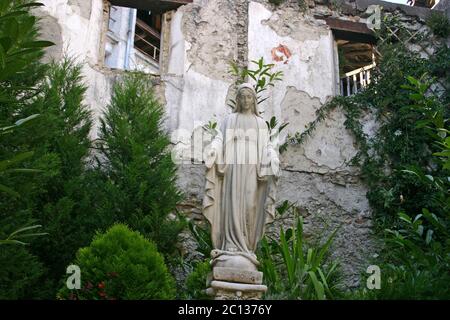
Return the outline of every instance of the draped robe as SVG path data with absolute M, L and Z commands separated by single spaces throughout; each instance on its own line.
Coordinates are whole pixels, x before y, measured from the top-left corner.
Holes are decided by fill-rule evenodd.
M 258 242 L 263 235 L 265 224 L 274 219 L 275 207 L 275 186 L 279 171 L 279 162 L 277 153 L 271 143 L 265 121 L 255 114 L 232 113 L 226 118 L 217 134 L 207 149 L 215 151 L 213 155 L 206 156 L 205 161 L 207 169 L 206 178 L 205 195 L 203 203 L 203 212 L 211 225 L 211 234 L 214 248 L 227 252 L 239 252 L 253 255 Z

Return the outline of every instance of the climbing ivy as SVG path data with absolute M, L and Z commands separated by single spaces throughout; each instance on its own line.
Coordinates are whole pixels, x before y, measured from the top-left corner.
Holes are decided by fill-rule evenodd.
M 377 34 L 380 44 L 377 48 L 382 56 L 372 76 L 372 82 L 362 91 L 350 97 L 335 96 L 316 111 L 316 119 L 309 123 L 304 131 L 288 136 L 289 145 L 303 144 L 313 133 L 319 123 L 325 120 L 331 112 L 337 108 L 343 111 L 346 118 L 344 125 L 353 135 L 359 150 L 349 164 L 361 168 L 361 175 L 369 189 L 367 196 L 375 213 L 380 228 L 395 223 L 398 211 L 416 212 L 425 207 L 435 211 L 439 209 L 434 191 L 404 172 L 405 168 L 415 167 L 429 169 L 432 153 L 437 151 L 433 146 L 433 139 L 420 128 L 416 127 L 423 119 L 428 112 L 442 112 L 444 119 L 448 119 L 449 105 L 448 81 L 450 73 L 450 49 L 444 44 L 428 59 L 421 57 L 419 53 L 408 50 L 408 40 L 410 35 L 400 23 L 397 17 L 384 17 L 384 22 Z M 406 86 L 411 79 L 417 79 L 426 84 L 427 94 L 431 97 L 424 108 L 410 106 L 415 104 Z M 373 115 L 379 125 L 378 130 L 370 136 L 365 132 L 363 116 L 369 113 Z M 424 35 L 420 34 L 414 41 L 424 39 Z M 438 176 L 444 173 L 434 172 Z

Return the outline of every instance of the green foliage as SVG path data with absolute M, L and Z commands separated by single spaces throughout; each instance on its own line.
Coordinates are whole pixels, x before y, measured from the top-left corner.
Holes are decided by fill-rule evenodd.
M 0 126 L 5 126 L 15 122 L 18 119 L 12 111 L 29 103 L 29 99 L 33 98 L 37 93 L 35 86 L 42 78 L 44 74 L 46 66 L 40 63 L 39 61 L 43 54 L 43 48 L 53 44 L 50 42 L 37 39 L 37 31 L 36 18 L 29 13 L 29 8 L 43 5 L 41 4 L 29 1 L 11 0 L 3 0 L 0 6 L 0 102 L 1 106 L 0 111 Z
M 278 122 L 275 116 L 272 116 L 270 120 L 271 121 L 266 121 L 266 124 L 268 128 L 269 132 L 270 141 L 274 142 L 274 141 L 278 143 L 279 134 L 280 134 L 283 129 L 289 125 L 288 121 L 278 126 Z M 284 150 L 284 145 L 280 146 L 280 150 Z
M 381 290 L 362 290 L 349 296 L 366 299 L 437 299 L 448 298 L 449 262 L 448 240 L 450 215 L 448 152 L 449 114 L 449 90 L 448 82 L 450 71 L 449 57 L 450 49 L 443 45 L 428 59 L 423 59 L 416 53 L 408 51 L 403 41 L 409 34 L 400 26 L 395 34 L 387 32 L 387 26 L 383 25 L 386 33 L 381 35 L 382 43 L 378 48 L 381 52 L 381 60 L 372 76 L 372 82 L 365 90 L 349 97 L 335 97 L 317 111 L 317 119 L 310 123 L 306 131 L 290 138 L 292 143 L 303 143 L 312 133 L 318 123 L 326 118 L 331 110 L 340 107 L 346 116 L 345 126 L 353 133 L 360 150 L 350 164 L 360 166 L 363 178 L 369 189 L 367 195 L 376 217 L 376 231 L 383 241 L 384 246 L 380 256 L 374 263 L 380 266 L 382 279 Z M 370 138 L 363 130 L 362 116 L 369 111 L 375 116 L 380 126 Z M 420 36 L 413 40 L 420 43 Z
M 159 152 L 169 144 L 160 143 L 161 139 L 148 117 L 132 124 L 133 132 L 142 127 L 156 144 L 149 143 L 140 145 L 138 140 L 133 144 L 135 161 L 113 161 L 113 165 L 103 162 L 100 169 L 113 168 L 116 164 L 122 170 L 96 170 L 88 161 L 92 146 L 89 135 L 92 125 L 91 115 L 83 101 L 86 90 L 81 74 L 81 67 L 68 58 L 59 63 L 44 64 L 40 62 L 44 47 L 51 43 L 39 40 L 35 18 L 29 13 L 29 9 L 40 5 L 26 1 L 1 1 L 0 8 L 0 125 L 1 130 L 0 159 L 0 234 L 1 244 L 24 243 L 24 238 L 47 233 L 47 236 L 34 239 L 26 252 L 31 258 L 24 258 L 23 264 L 9 257 L 1 256 L 0 264 L 6 268 L 13 262 L 18 271 L 34 258 L 42 262 L 43 278 L 48 279 L 46 290 L 30 289 L 21 296 L 54 298 L 56 287 L 51 288 L 65 273 L 65 266 L 74 259 L 76 251 L 90 242 L 96 231 L 104 231 L 117 220 L 142 225 L 144 229 L 154 231 L 152 235 L 168 248 L 173 249 L 180 223 L 160 223 L 157 218 L 151 221 L 155 227 L 151 228 L 145 207 L 141 206 L 142 201 L 165 217 L 179 195 L 170 188 L 164 188 L 160 185 L 167 183 L 172 172 L 167 160 L 168 153 Z M 122 157 L 129 141 L 126 137 L 107 151 Z M 154 187 L 152 197 L 145 197 L 145 183 Z M 142 106 L 133 104 L 137 99 L 133 94 L 128 102 L 121 101 L 122 105 L 134 105 L 135 109 Z M 157 151 L 144 158 L 144 150 Z M 128 187 L 137 193 L 128 198 Z M 43 233 L 36 233 L 36 228 L 42 224 Z M 126 180 L 119 174 L 132 172 Z M 129 208 L 128 201 L 133 204 L 131 211 L 122 211 Z M 9 250 L 10 246 L 2 245 L 2 249 Z M 38 283 L 31 281 L 30 286 Z M 135 203 L 134 199 L 142 199 Z
M 155 245 L 137 232 L 131 231 L 126 225 L 116 224 L 103 234 L 97 234 L 90 245 L 78 251 L 74 264 L 80 267 L 81 273 L 82 288 L 78 290 L 70 290 L 65 286 L 59 291 L 58 298 L 67 299 L 93 300 L 104 299 L 108 300 L 117 299 L 130 300 L 153 299 L 174 299 L 175 291 L 174 282 L 165 265 L 163 257 L 159 253 Z
M 239 67 L 236 62 L 230 62 L 230 73 L 237 78 L 236 85 L 239 85 L 246 82 L 250 78 L 255 82 L 254 87 L 257 94 L 257 103 L 259 104 L 268 99 L 268 97 L 263 98 L 260 94 L 265 91 L 271 86 L 273 87 L 276 81 L 281 81 L 283 75 L 282 71 L 271 72 L 271 70 L 274 66 L 274 64 L 266 64 L 262 57 L 258 60 L 252 60 L 251 63 L 255 65 L 255 69 L 250 69 L 246 67 L 242 68 Z M 229 106 L 234 109 L 236 102 L 232 100 Z
M 92 124 L 91 115 L 83 101 L 86 89 L 81 74 L 81 65 L 77 65 L 70 59 L 65 59 L 60 63 L 53 63 L 49 65 L 47 76 L 41 84 L 41 92 L 32 105 L 25 111 L 42 114 L 35 121 L 34 125 L 29 127 L 25 135 L 16 137 L 16 141 L 22 145 L 34 146 L 35 156 L 29 164 L 30 167 L 40 169 L 43 173 L 35 176 L 28 197 L 34 218 L 40 222 L 49 236 L 40 238 L 33 244 L 32 249 L 46 265 L 49 270 L 49 277 L 58 280 L 65 271 L 65 267 L 73 258 L 79 247 L 87 245 L 97 229 L 103 230 L 114 222 L 111 214 L 107 215 L 98 212 L 95 205 L 96 197 L 102 195 L 100 181 L 91 182 L 90 178 L 94 175 L 86 166 L 91 146 L 89 135 Z M 99 194 L 91 194 L 92 183 L 96 185 Z
M 268 97 L 263 97 L 259 94 L 274 86 L 276 81 L 282 81 L 283 71 L 270 72 L 274 65 L 275 64 L 266 64 L 262 56 L 258 61 L 254 60 L 250 61 L 257 67 L 253 70 L 246 67 L 241 68 L 234 62 L 230 63 L 231 68 L 230 73 L 237 78 L 235 85 L 237 86 L 245 82 L 250 78 L 255 82 L 254 87 L 257 94 L 257 105 L 268 99 Z M 277 119 L 273 116 L 270 121 L 266 121 L 270 136 L 271 141 L 279 142 L 276 140 L 281 132 L 289 123 L 283 123 L 276 129 L 278 125 Z M 234 109 L 236 104 L 235 100 L 230 100 L 229 106 Z M 280 151 L 284 151 L 286 148 L 286 144 L 280 145 Z M 214 135 L 215 125 L 211 133 Z M 211 132 L 211 127 L 206 129 Z M 210 126 L 215 124 L 210 122 Z
M 425 299 L 450 299 L 450 289 L 447 284 L 450 280 L 450 187 L 449 136 L 448 119 L 445 115 L 444 109 L 433 109 L 435 97 L 426 95 L 430 83 L 423 79 L 408 78 L 409 84 L 402 87 L 410 91 L 410 99 L 415 102 L 407 107 L 422 113 L 422 119 L 415 122 L 415 128 L 434 141 L 433 145 L 437 146 L 440 150 L 427 159 L 433 163 L 426 168 L 416 167 L 403 170 L 419 183 L 428 186 L 428 190 L 432 190 L 435 204 L 434 212 L 422 207 L 420 214 L 415 214 L 411 211 L 407 212 L 403 211 L 398 214 L 398 226 L 394 228 L 387 228 L 385 237 L 386 241 L 384 256 L 387 261 L 384 268 L 386 281 L 383 290 L 376 295 L 384 299 L 400 298 Z
M 38 170 L 19 168 L 14 168 L 14 166 L 32 156 L 34 152 L 23 152 L 13 156 L 13 158 L 0 161 L 0 181 L 2 181 L 5 174 L 13 172 L 16 173 L 30 173 L 35 172 Z M 28 231 L 42 227 L 39 225 L 25 225 L 9 234 L 4 240 L 0 240 L 0 245 L 5 244 L 20 244 L 24 245 L 27 243 L 17 239 L 22 238 L 28 238 L 43 235 L 46 233 L 31 233 Z M 6 127 L 0 128 L 0 137 L 6 134 L 13 134 L 15 130 L 25 123 L 37 117 L 37 114 L 26 118 L 18 120 L 15 124 Z M 17 198 L 21 197 L 19 193 L 8 187 L 4 184 L 0 183 L 0 192 L 3 192 L 12 197 Z
M 450 22 L 446 15 L 443 13 L 436 11 L 431 11 L 430 16 L 426 19 L 426 23 L 431 30 L 432 30 L 435 35 L 443 38 L 447 38 L 450 34 Z
M 0 274 L 0 299 L 3 300 L 29 299 L 44 298 L 48 295 L 48 284 L 45 277 L 46 271 L 44 265 L 23 246 L 6 246 L 0 246 L 0 259 L 1 263 Z
M 317 111 L 317 119 L 310 123 L 305 131 L 288 138 L 291 144 L 303 143 L 312 134 L 318 123 L 324 120 L 333 109 L 340 108 L 346 116 L 345 126 L 355 136 L 359 151 L 349 164 L 361 166 L 363 177 L 369 188 L 368 196 L 382 230 L 385 223 L 393 223 L 399 211 L 417 212 L 426 207 L 434 211 L 439 205 L 436 201 L 436 195 L 430 186 L 422 183 L 403 171 L 406 168 L 418 167 L 423 168 L 429 167 L 432 154 L 438 150 L 431 136 L 427 135 L 425 126 L 416 128 L 416 122 L 423 122 L 427 114 L 436 112 L 444 118 L 448 103 L 445 93 L 430 99 L 426 105 L 414 106 L 414 98 L 404 86 L 409 84 L 408 77 L 420 78 L 427 72 L 436 70 L 436 60 L 442 67 L 441 74 L 447 74 L 449 67 L 443 58 L 422 59 L 415 53 L 410 52 L 400 43 L 383 45 L 382 59 L 372 76 L 372 83 L 363 91 L 349 97 L 335 97 Z M 372 112 L 381 126 L 370 139 L 363 130 L 362 117 L 367 112 Z M 424 76 L 423 80 L 427 81 L 426 90 L 440 84 L 433 78 Z M 440 49 L 439 55 L 445 57 L 450 51 L 447 47 Z M 442 172 L 438 172 L 434 175 L 443 176 Z
M 412 218 L 404 212 L 399 214 L 400 226 L 396 230 L 386 229 L 386 240 L 385 257 L 388 262 L 383 267 L 383 278 L 387 280 L 382 285 L 382 290 L 376 294 L 383 299 L 450 299 L 450 291 L 448 284 L 450 280 L 450 254 L 449 221 L 450 215 L 441 219 L 424 208 L 421 213 Z
M 196 250 L 200 253 L 206 258 L 206 257 L 210 257 L 210 254 L 213 249 L 213 247 L 211 237 L 211 233 L 210 228 L 208 223 L 205 227 L 202 227 L 196 224 L 190 220 L 188 225 L 191 233 L 194 237 L 197 243 L 197 248 Z
M 432 76 L 442 80 L 438 83 L 443 86 L 445 90 L 442 94 L 442 99 L 446 104 L 450 103 L 450 49 L 445 45 L 444 45 L 437 49 L 435 53 L 430 59 L 430 67 L 429 71 Z
M 185 226 L 184 220 L 179 217 L 169 218 L 169 214 L 176 213 L 176 204 L 182 197 L 181 193 L 177 188 L 175 180 L 176 167 L 173 161 L 169 150 L 170 142 L 168 135 L 163 131 L 162 122 L 164 113 L 161 106 L 155 97 L 149 80 L 142 75 L 136 74 L 127 77 L 115 86 L 111 102 L 101 120 L 100 139 L 99 147 L 100 151 L 99 164 L 107 179 L 105 198 L 102 209 L 106 214 L 113 214 L 117 221 L 126 222 L 134 229 L 139 231 L 157 244 L 159 250 L 166 255 L 173 254 L 176 248 L 177 236 Z
M 7 129 L 1 132 L 0 159 L 8 159 L 2 162 L 1 184 L 14 192 L 15 197 L 4 193 L 0 193 L 0 239 L 6 238 L 8 243 L 23 243 L 23 238 L 41 234 L 34 232 L 37 226 L 42 225 L 44 233 L 49 235 L 34 240 L 29 251 L 36 254 L 45 267 L 47 273 L 44 278 L 58 280 L 64 272 L 66 264 L 72 260 L 78 248 L 89 243 L 96 230 L 112 224 L 112 220 L 105 222 L 111 215 L 96 216 L 94 195 L 90 194 L 88 174 L 85 168 L 91 145 L 88 135 L 91 128 L 91 118 L 86 106 L 82 103 L 86 87 L 82 84 L 81 67 L 66 59 L 60 63 L 43 64 L 40 60 L 44 53 L 43 48 L 51 44 L 38 38 L 37 19 L 30 14 L 29 9 L 40 5 L 31 1 L 2 1 L 0 8 L 0 39 L 3 62 L 0 81 L 0 126 Z M 47 298 L 54 296 L 53 291 Z
M 296 218 L 296 227 L 285 230 L 280 228 L 280 239 L 277 240 L 266 237 L 261 240 L 258 256 L 268 289 L 269 296 L 265 298 L 292 299 L 300 299 L 304 300 L 315 299 L 321 300 L 334 298 L 338 292 L 337 287 L 339 281 L 337 275 L 338 262 L 326 261 L 329 256 L 329 250 L 337 230 L 330 234 L 322 244 L 319 242 L 315 244 L 305 242 L 303 231 L 303 219 L 298 214 L 295 207 L 290 206 L 285 209 L 292 209 Z
M 28 188 L 32 182 L 32 169 L 23 164 L 33 156 L 33 150 L 28 146 L 23 146 L 16 140 L 20 134 L 26 135 L 26 129 L 32 121 L 28 121 L 37 116 L 30 113 L 24 116 L 21 111 L 29 107 L 33 102 L 32 98 L 40 91 L 34 87 L 44 78 L 45 67 L 40 64 L 39 60 L 43 53 L 42 47 L 36 44 L 42 43 L 37 39 L 35 18 L 30 15 L 28 11 L 29 6 L 38 6 L 27 1 L 13 1 L 9 0 L 1 2 L 0 9 L 0 116 L 1 137 L 0 152 L 1 170 L 0 175 L 1 181 L 0 206 L 0 239 L 13 233 L 18 228 L 28 224 L 32 219 L 29 211 L 25 211 L 27 198 L 20 195 L 28 195 Z M 15 130 L 20 126 L 20 131 Z M 29 174 L 25 179 L 24 174 Z M 15 166 L 20 164 L 20 168 Z
M 192 271 L 186 279 L 186 289 L 187 287 L 186 299 L 208 300 L 212 298 L 206 294 L 207 279 L 211 272 L 211 266 L 208 260 L 204 261 L 198 262 L 194 265 L 194 267 Z
M 278 6 L 286 0 L 269 0 L 269 3 L 271 3 L 275 5 L 276 6 Z

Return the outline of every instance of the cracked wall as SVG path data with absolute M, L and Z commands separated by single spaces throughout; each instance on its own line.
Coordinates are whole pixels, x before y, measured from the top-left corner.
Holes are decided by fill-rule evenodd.
M 249 61 L 263 57 L 266 63 L 274 63 L 274 69 L 284 72 L 283 80 L 268 90 L 269 98 L 259 107 L 267 121 L 273 115 L 279 119 L 290 123 L 283 134 L 302 132 L 307 124 L 316 118 L 315 112 L 330 98 L 338 93 L 338 75 L 336 49 L 332 32 L 324 20 L 327 16 L 357 22 L 367 21 L 364 12 L 368 5 L 380 3 L 373 0 L 354 0 L 332 2 L 324 0 L 308 1 L 306 10 L 300 10 L 297 1 L 289 0 L 277 7 L 264 0 L 195 0 L 171 13 L 164 33 L 162 74 L 152 76 L 157 95 L 166 108 L 165 126 L 170 133 L 174 148 L 185 152 L 190 146 L 192 136 L 203 134 L 202 127 L 211 120 L 219 121 L 232 110 L 226 105 L 230 98 L 234 98 L 234 78 L 229 72 L 229 62 L 236 59 L 240 66 L 246 66 Z M 358 169 L 347 164 L 357 152 L 353 136 L 344 128 L 345 116 L 338 110 L 334 110 L 327 119 L 319 124 L 313 134 L 300 146 L 290 146 L 281 157 L 283 173 L 279 182 L 278 201 L 288 200 L 295 203 L 305 218 L 305 233 L 312 238 L 340 227 L 333 249 L 333 256 L 341 259 L 346 285 L 352 288 L 358 284 L 360 273 L 365 271 L 369 257 L 377 252 L 371 232 L 371 211 L 365 195 L 367 190 L 360 178 Z M 58 44 L 48 52 L 47 58 L 61 59 L 64 53 L 74 57 L 83 64 L 83 72 L 87 85 L 86 101 L 97 119 L 109 101 L 114 83 L 122 75 L 122 71 L 107 69 L 103 63 L 104 49 L 105 17 L 103 0 L 41 0 L 46 6 L 35 10 L 42 19 L 44 35 Z M 187 197 L 179 207 L 188 217 L 199 223 L 206 223 L 200 211 L 204 192 L 205 172 L 200 153 L 186 155 L 184 159 L 193 163 L 179 165 L 178 184 Z M 389 12 L 399 12 L 412 29 L 423 27 L 426 13 L 423 9 L 382 3 Z M 180 236 L 180 248 L 185 255 L 185 261 L 200 259 L 195 243 L 188 232 Z M 364 131 L 370 135 L 378 129 L 373 115 L 367 114 L 364 119 Z M 293 225 L 292 217 L 287 217 L 268 227 L 268 233 L 276 235 L 281 225 Z M 187 271 L 181 269 L 176 271 L 178 280 L 182 283 Z
M 257 2 L 249 1 L 247 21 L 236 22 L 235 17 L 230 16 L 237 8 L 225 0 L 198 2 L 181 8 L 175 14 L 183 16 L 173 20 L 172 31 L 179 37 L 172 53 L 184 59 L 183 63 L 176 59 L 169 63 L 169 74 L 166 79 L 166 100 L 174 99 L 173 104 L 169 104 L 171 128 L 193 130 L 213 119 L 220 120 L 231 111 L 225 104 L 226 98 L 233 94 L 232 86 L 233 78 L 229 75 L 227 61 L 237 58 L 240 43 L 246 45 L 248 61 L 263 57 L 266 62 L 275 64 L 274 69 L 284 71 L 283 80 L 270 89 L 269 97 L 259 109 L 264 111 L 264 118 L 268 119 L 273 115 L 290 123 L 285 132 L 303 131 L 306 125 L 316 118 L 316 110 L 335 94 L 335 51 L 332 33 L 323 21 L 301 14 L 295 6 L 287 6 L 278 10 L 263 1 Z M 354 286 L 358 283 L 360 272 L 373 248 L 370 237 L 370 210 L 365 196 L 366 190 L 353 169 L 346 164 L 356 153 L 353 139 L 344 126 L 345 117 L 339 112 L 332 112 L 329 119 L 318 125 L 316 132 L 303 146 L 290 148 L 282 157 L 283 174 L 279 184 L 278 198 L 280 202 L 287 200 L 294 202 L 305 215 L 306 229 L 312 236 L 341 227 L 335 245 L 334 256 L 342 258 L 343 270 L 347 285 Z M 201 214 L 205 169 L 202 164 L 182 164 L 178 171 L 178 184 L 188 197 L 180 207 L 188 216 L 197 221 L 203 221 Z M 183 235 L 183 248 L 188 260 L 195 258 L 195 243 L 187 235 Z M 180 142 L 179 136 L 173 135 L 177 148 L 191 141 Z M 274 48 L 286 54 L 282 59 L 273 54 Z M 239 33 L 239 27 L 247 23 L 247 33 Z M 228 18 L 224 21 L 216 17 L 219 11 Z M 268 231 L 276 234 L 278 227 L 276 223 Z M 245 42 L 239 40 L 243 35 L 247 37 Z M 174 52 L 182 47 L 185 52 Z M 286 226 L 293 221 L 283 221 Z

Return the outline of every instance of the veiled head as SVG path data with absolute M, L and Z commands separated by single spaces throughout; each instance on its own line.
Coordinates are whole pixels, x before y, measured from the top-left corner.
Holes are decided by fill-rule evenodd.
M 236 103 L 236 107 L 235 112 L 240 113 L 247 112 L 250 108 L 253 114 L 259 115 L 259 113 L 257 109 L 257 100 L 256 93 L 252 85 L 248 83 L 244 83 L 239 86 L 237 92 Z

